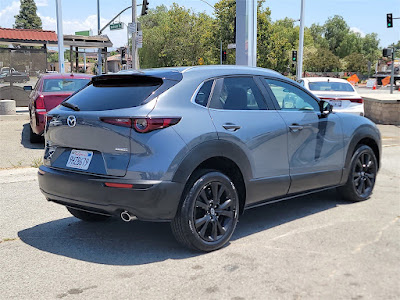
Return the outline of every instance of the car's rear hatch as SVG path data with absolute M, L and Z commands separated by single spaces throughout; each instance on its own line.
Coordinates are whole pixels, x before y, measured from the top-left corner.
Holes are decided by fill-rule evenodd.
M 60 106 L 50 111 L 46 129 L 46 146 L 44 164 L 55 168 L 78 172 L 110 176 L 124 176 L 130 161 L 131 150 L 137 143 L 132 133 L 133 129 L 128 126 L 117 126 L 108 120 L 119 122 L 134 117 L 145 117 L 154 107 L 156 101 L 148 101 L 157 95 L 163 84 L 163 79 L 158 77 L 127 74 L 116 75 L 105 75 L 92 78 L 94 82 L 74 95 Z
M 64 100 L 72 94 L 73 92 L 56 93 L 52 92 L 43 92 L 42 94 L 46 111 L 49 111 L 54 108 L 58 105 Z

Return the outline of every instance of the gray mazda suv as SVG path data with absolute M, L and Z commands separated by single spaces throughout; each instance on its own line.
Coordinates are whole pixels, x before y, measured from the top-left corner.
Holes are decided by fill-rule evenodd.
M 330 104 L 317 98 L 295 82 L 271 70 L 236 66 L 203 66 L 199 67 L 166 68 L 145 70 L 93 77 L 90 83 L 49 112 L 46 123 L 44 162 L 38 173 L 40 189 L 49 201 L 65 205 L 71 214 L 84 221 L 102 221 L 112 216 L 118 216 L 124 220 L 169 221 L 175 238 L 184 246 L 203 251 L 212 251 L 225 245 L 232 236 L 240 214 L 249 208 L 331 188 L 337 188 L 342 197 L 352 201 L 366 200 L 371 195 L 378 171 L 381 152 L 380 134 L 375 124 L 363 117 L 334 113 Z

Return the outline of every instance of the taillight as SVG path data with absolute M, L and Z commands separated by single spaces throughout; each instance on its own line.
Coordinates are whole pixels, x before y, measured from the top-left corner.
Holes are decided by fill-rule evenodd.
M 102 121 L 106 123 L 108 123 L 114 125 L 126 127 L 131 127 L 132 125 L 132 120 L 128 118 L 101 118 Z
M 35 103 L 36 112 L 43 113 L 43 112 L 45 113 L 46 112 L 44 100 L 44 95 L 41 95 L 37 97 Z
M 179 117 L 172 118 L 136 118 L 132 119 L 126 118 L 101 118 L 102 122 L 108 123 L 114 125 L 126 127 L 132 127 L 136 131 L 140 133 L 146 133 L 151 131 L 168 127 L 176 124 L 182 119 Z
M 140 118 L 138 119 L 134 119 L 133 122 L 133 127 L 137 132 L 144 133 L 159 129 L 165 128 L 176 124 L 180 121 L 181 118 Z
M 344 100 L 348 100 L 354 103 L 361 103 L 359 104 L 363 103 L 363 99 L 361 98 L 357 98 L 353 99 L 346 99 Z

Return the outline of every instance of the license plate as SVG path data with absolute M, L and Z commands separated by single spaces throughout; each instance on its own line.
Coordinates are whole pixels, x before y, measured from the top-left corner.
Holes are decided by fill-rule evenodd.
M 93 156 L 93 152 L 89 151 L 77 150 L 73 149 L 71 152 L 66 165 L 67 167 L 79 169 L 83 170 L 87 170 L 91 161 Z
M 341 107 L 342 105 L 342 101 L 340 100 L 331 100 L 329 101 L 332 106 L 335 107 Z

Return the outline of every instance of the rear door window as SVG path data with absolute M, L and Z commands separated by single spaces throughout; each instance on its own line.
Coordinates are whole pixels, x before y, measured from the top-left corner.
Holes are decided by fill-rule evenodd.
M 74 104 L 82 111 L 99 111 L 135 107 L 140 105 L 155 91 L 162 85 L 162 79 L 158 78 L 150 78 L 143 76 L 130 77 L 132 76 L 121 75 L 121 76 L 108 77 L 104 80 L 100 79 L 95 80 L 89 85 L 68 99 L 67 102 Z
M 212 98 L 212 102 L 210 104 L 210 108 L 229 110 L 264 110 L 268 108 L 265 102 L 264 98 L 257 85 L 252 77 L 228 77 L 223 79 L 223 84 L 219 94 Z

